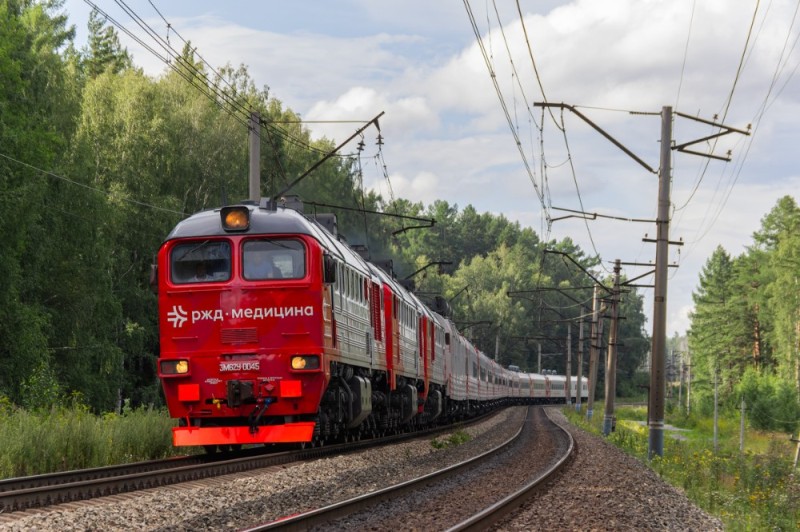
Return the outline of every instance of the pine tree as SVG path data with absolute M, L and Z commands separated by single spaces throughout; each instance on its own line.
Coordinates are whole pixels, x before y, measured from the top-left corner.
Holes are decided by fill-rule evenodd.
M 90 13 L 88 25 L 89 33 L 88 49 L 85 54 L 84 69 L 87 76 L 92 79 L 107 71 L 116 74 L 132 66 L 131 58 L 127 50 L 121 46 L 116 30 L 111 26 L 107 26 L 105 17 L 101 16 L 95 8 Z

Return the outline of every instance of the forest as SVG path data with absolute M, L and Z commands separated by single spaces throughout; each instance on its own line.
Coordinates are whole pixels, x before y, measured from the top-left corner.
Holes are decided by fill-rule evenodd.
M 300 118 L 265 87 L 258 88 L 245 66 L 208 66 L 186 43 L 179 57 L 157 77 L 145 75 L 119 40 L 115 28 L 94 11 L 89 18 L 87 44 L 77 48 L 61 0 L 0 0 L 0 225 L 0 401 L 31 409 L 74 400 L 96 412 L 119 411 L 122 405 L 162 405 L 156 370 L 158 339 L 156 299 L 149 287 L 150 268 L 160 244 L 175 224 L 192 213 L 248 198 L 248 117 L 252 110 L 261 115 L 261 195 L 269 196 L 281 191 L 336 148 L 333 139 L 313 139 Z M 365 190 L 361 182 L 362 152 L 348 146 L 325 161 L 289 192 L 306 201 L 306 209 L 334 212 L 349 243 L 368 247 L 371 259 L 391 260 L 398 280 L 410 277 L 421 299 L 445 298 L 452 308 L 452 320 L 478 347 L 501 363 L 537 371 L 537 341 L 545 354 L 543 368 L 564 372 L 568 321 L 591 311 L 592 283 L 587 270 L 610 286 L 609 268 L 569 240 L 549 241 L 499 213 L 484 213 L 440 199 L 426 205 Z M 786 408 L 797 406 L 799 303 L 794 289 L 800 250 L 798 209 L 792 198 L 783 198 L 766 219 L 747 255 L 733 259 L 721 248 L 710 258 L 697 288 L 690 341 L 698 402 L 708 397 L 712 372 L 717 368 L 725 400 L 733 402 L 745 391 L 755 397 L 765 388 L 793 397 Z M 635 289 L 622 295 L 617 382 L 620 395 L 639 392 L 650 342 L 640 294 Z M 572 356 L 577 352 L 578 326 L 572 326 Z M 544 254 L 546 248 L 563 254 Z
M 761 227 L 752 235 L 753 241 L 740 256 L 732 257 L 723 247 L 717 247 L 703 267 L 693 299 L 695 305 L 688 334 L 691 370 L 698 385 L 697 403 L 708 411 L 712 404 L 714 381 L 722 403 L 732 409 L 744 400 L 753 413 L 752 417 L 755 427 L 793 432 L 800 422 L 798 395 L 800 388 L 800 301 L 797 275 L 800 270 L 800 209 L 793 197 L 785 196 L 761 219 Z

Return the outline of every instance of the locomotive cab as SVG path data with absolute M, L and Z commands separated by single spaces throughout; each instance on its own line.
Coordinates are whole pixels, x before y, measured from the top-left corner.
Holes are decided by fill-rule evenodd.
M 330 302 L 324 287 L 332 279 L 321 245 L 300 214 L 286 210 L 267 210 L 246 204 L 196 214 L 177 225 L 159 250 L 157 270 L 161 351 L 158 367 L 170 414 L 181 421 L 173 431 L 174 445 L 238 445 L 244 443 L 308 442 L 312 439 L 319 400 L 330 378 L 325 371 L 326 346 L 331 347 Z

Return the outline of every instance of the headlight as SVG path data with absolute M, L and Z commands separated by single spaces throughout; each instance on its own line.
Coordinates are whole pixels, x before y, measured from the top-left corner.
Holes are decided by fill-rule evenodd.
M 189 371 L 189 364 L 188 360 L 182 359 L 178 360 L 162 360 L 160 363 L 160 370 L 163 375 L 176 375 L 187 374 Z
M 235 206 L 231 207 L 225 207 L 221 209 L 221 219 L 224 230 L 229 231 L 245 231 L 249 229 L 250 221 L 250 212 L 248 208 L 243 206 Z
M 320 361 L 319 356 L 315 355 L 296 355 L 291 357 L 291 368 L 295 370 L 316 370 L 320 368 Z

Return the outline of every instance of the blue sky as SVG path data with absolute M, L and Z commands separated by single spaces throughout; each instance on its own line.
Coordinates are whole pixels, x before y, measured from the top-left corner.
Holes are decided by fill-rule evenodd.
M 762 218 L 784 194 L 794 195 L 800 181 L 797 160 L 798 80 L 800 21 L 795 19 L 797 5 L 784 0 L 606 0 L 545 1 L 519 0 L 527 41 L 515 1 L 468 2 L 531 173 L 527 171 L 504 114 L 463 2 L 423 2 L 418 0 L 265 2 L 247 1 L 132 0 L 126 3 L 164 37 L 168 28 L 153 6 L 214 66 L 245 64 L 258 86 L 270 86 L 270 93 L 307 120 L 366 120 L 385 110 L 381 128 L 385 143 L 383 153 L 394 195 L 426 203 L 439 199 L 508 217 L 553 239 L 571 238 L 590 254 L 597 252 L 609 270 L 611 260 L 648 262 L 654 259 L 654 246 L 641 241 L 655 234 L 655 225 L 604 220 L 586 222 L 572 218 L 553 222 L 548 234 L 543 205 L 631 218 L 655 219 L 657 207 L 657 178 L 569 112 L 546 115 L 526 104 L 546 100 L 572 104 L 653 167 L 658 168 L 660 117 L 631 114 L 626 111 L 659 112 L 663 105 L 710 121 L 715 115 L 727 125 L 742 129 L 752 123 L 754 135 L 727 135 L 714 148 L 714 153 L 733 152 L 729 163 L 673 152 L 671 239 L 687 242 L 679 253 L 672 247 L 669 258 L 681 266 L 670 272 L 667 332 L 685 332 L 700 268 L 719 244 L 735 256 L 744 251 Z M 709 135 L 716 130 L 684 118 L 674 119 L 674 142 L 682 143 Z M 157 59 L 122 34 L 136 64 L 155 77 L 165 69 Z M 84 43 L 89 6 L 80 0 L 68 0 L 64 6 L 78 30 L 78 45 Z M 372 159 L 364 161 L 365 185 L 389 196 L 387 182 Z M 310 124 L 313 134 L 343 140 L 358 126 Z M 144 34 L 114 1 L 102 0 L 98 5 L 131 30 Z M 652 290 L 645 290 L 647 315 L 651 314 Z M 646 270 L 628 267 L 625 273 L 633 278 Z M 375 130 L 365 132 L 368 147 L 374 144 Z M 532 182 L 547 194 L 541 202 Z M 712 146 L 700 143 L 695 149 L 706 152 Z M 551 219 L 567 214 L 550 209 Z M 539 74 L 535 77 L 528 42 Z

